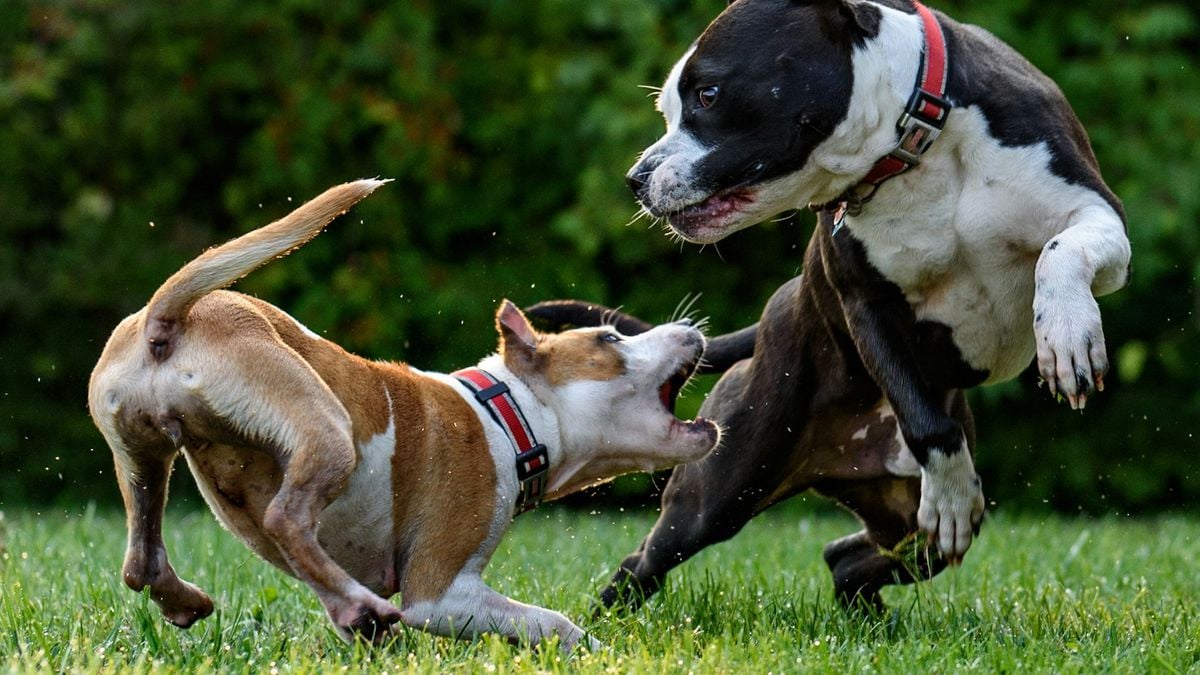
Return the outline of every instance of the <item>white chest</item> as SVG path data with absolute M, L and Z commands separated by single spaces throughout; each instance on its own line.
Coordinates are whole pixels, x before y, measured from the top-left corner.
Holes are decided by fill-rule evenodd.
M 1044 145 L 1003 147 L 987 134 L 985 121 L 977 109 L 955 109 L 946 133 L 917 168 L 885 183 L 859 217 L 847 220 L 847 226 L 863 244 L 872 265 L 901 289 L 919 320 L 937 321 L 952 329 L 955 342 L 970 367 L 988 371 L 988 382 L 1000 382 L 1018 375 L 1034 356 L 1033 318 L 1034 270 L 1044 245 L 1066 227 L 1071 212 L 1100 198 L 1094 192 L 1066 182 L 1049 171 L 1050 154 Z

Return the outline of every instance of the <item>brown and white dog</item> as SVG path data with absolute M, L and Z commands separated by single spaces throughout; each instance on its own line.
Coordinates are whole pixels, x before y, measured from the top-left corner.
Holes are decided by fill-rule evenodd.
M 696 328 L 677 322 L 628 339 L 607 326 L 541 336 L 513 304 L 504 301 L 497 315 L 500 349 L 460 378 L 357 357 L 315 334 L 280 309 L 255 298 L 219 289 L 304 243 L 384 181 L 363 180 L 334 187 L 272 224 L 208 251 L 169 278 L 145 308 L 119 323 L 91 376 L 88 408 L 112 450 L 128 517 L 128 542 L 123 578 L 134 591 L 148 587 L 169 622 L 185 628 L 214 611 L 209 596 L 177 576 L 168 560 L 160 529 L 172 464 L 182 451 L 211 509 L 222 523 L 260 557 L 311 586 L 341 634 L 381 640 L 395 622 L 454 637 L 490 631 L 535 642 L 555 634 L 568 649 L 585 635 L 560 613 L 516 602 L 487 587 L 480 575 L 516 511 L 519 497 L 553 499 L 623 473 L 654 470 L 697 459 L 717 445 L 720 429 L 704 418 L 682 423 L 671 412 L 675 397 L 701 357 L 705 340 Z M 480 394 L 465 381 L 483 372 L 505 385 Z M 538 446 L 517 462 L 512 433 Z M 522 424 L 516 432 L 492 416 L 498 405 Z M 384 599 L 398 593 L 403 598 L 399 608 Z

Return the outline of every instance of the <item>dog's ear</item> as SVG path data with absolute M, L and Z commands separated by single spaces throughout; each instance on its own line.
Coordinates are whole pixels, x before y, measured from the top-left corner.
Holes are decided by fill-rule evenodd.
M 792 0 L 796 5 L 807 5 L 835 11 L 839 19 L 839 27 L 844 27 L 850 31 L 856 41 L 877 37 L 879 31 L 882 15 L 878 7 L 863 0 Z
M 869 3 L 858 0 L 843 0 L 839 3 L 841 13 L 847 20 L 850 27 L 860 33 L 862 37 L 868 39 L 876 37 L 879 31 L 882 16 L 878 7 Z
M 525 372 L 533 364 L 538 338 L 537 334 L 523 313 L 510 301 L 505 298 L 497 312 L 496 324 L 500 337 L 500 352 L 507 366 L 517 372 Z

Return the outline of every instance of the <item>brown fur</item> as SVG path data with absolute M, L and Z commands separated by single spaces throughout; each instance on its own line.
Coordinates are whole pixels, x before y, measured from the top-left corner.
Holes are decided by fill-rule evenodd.
M 129 539 L 123 571 L 125 583 L 136 591 L 147 587 L 169 621 L 184 628 L 212 612 L 212 602 L 200 589 L 179 579 L 167 559 L 160 529 L 171 467 L 180 452 L 186 457 L 201 491 L 219 520 L 263 559 L 310 585 L 343 635 L 383 639 L 396 620 L 446 635 L 497 629 L 512 637 L 558 634 L 569 647 L 583 632 L 558 613 L 510 601 L 484 585 L 479 575 L 512 513 L 511 488 L 499 489 L 500 449 L 494 448 L 474 403 L 444 380 L 399 364 L 367 361 L 311 333 L 272 304 L 219 288 L 303 243 L 333 218 L 380 184 L 364 181 L 331 189 L 278 222 L 209 251 L 171 276 L 145 309 L 121 322 L 105 347 L 89 384 L 89 410 L 113 451 L 118 480 L 128 515 Z M 712 423 L 678 424 L 666 410 L 629 402 L 633 386 L 611 387 L 623 411 L 649 415 L 632 440 L 625 438 L 621 456 L 594 458 L 590 432 L 554 438 L 552 454 L 580 453 L 555 465 L 547 479 L 581 486 L 643 467 L 656 468 L 694 459 L 713 447 L 720 433 Z M 505 300 L 497 315 L 504 369 L 546 387 L 582 379 L 604 382 L 625 374 L 625 358 L 597 331 L 539 337 L 516 307 Z M 656 400 L 658 376 L 699 359 L 704 340 L 697 330 L 676 327 L 640 344 L 663 363 L 648 361 L 637 387 L 648 403 Z M 403 611 L 383 598 L 401 592 Z M 538 399 L 541 418 L 558 414 Z M 607 423 L 584 428 L 610 433 Z M 594 395 L 586 400 L 591 415 L 598 400 Z
M 598 340 L 598 333 L 591 331 L 579 331 L 570 333 L 543 335 L 538 345 L 538 352 L 548 366 L 542 373 L 550 385 L 556 386 L 573 381 L 585 380 L 608 381 L 621 375 L 625 370 L 624 361 L 612 346 Z

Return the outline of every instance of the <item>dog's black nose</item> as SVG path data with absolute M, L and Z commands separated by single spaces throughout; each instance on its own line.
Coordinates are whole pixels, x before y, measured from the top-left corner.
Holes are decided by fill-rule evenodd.
M 626 180 L 627 184 L 635 196 L 640 197 L 648 185 L 648 179 L 650 172 L 640 170 L 637 166 L 626 175 Z

